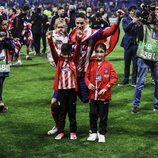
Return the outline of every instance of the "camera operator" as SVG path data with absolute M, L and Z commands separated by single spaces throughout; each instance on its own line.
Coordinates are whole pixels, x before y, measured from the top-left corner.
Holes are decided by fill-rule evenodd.
M 139 110 L 138 109 L 140 102 L 142 92 L 145 82 L 146 77 L 150 67 L 152 75 L 155 83 L 154 97 L 155 101 L 154 106 L 154 111 L 158 111 L 158 47 L 158 4 L 155 4 L 154 7 L 154 13 L 153 10 L 149 8 L 153 8 L 153 6 L 147 7 L 146 13 L 146 17 L 143 10 L 140 15 L 142 23 L 142 30 L 143 36 L 142 41 L 139 42 L 139 44 L 137 52 L 138 60 L 137 59 L 138 69 L 138 77 L 137 84 L 136 86 L 134 95 L 132 112 L 135 113 Z
M 8 62 L 8 55 L 10 54 L 8 54 L 10 50 L 14 50 L 15 48 L 13 43 L 11 39 L 8 31 L 7 30 L 7 20 L 5 16 L 0 16 L 0 112 L 6 112 L 8 108 L 8 107 L 5 106 L 3 102 L 2 97 L 3 85 L 5 78 L 9 76 L 10 66 Z

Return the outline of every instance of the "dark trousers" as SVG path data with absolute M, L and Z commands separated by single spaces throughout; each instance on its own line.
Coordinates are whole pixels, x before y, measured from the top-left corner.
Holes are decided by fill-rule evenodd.
M 70 132 L 76 132 L 77 128 L 76 119 L 76 102 L 77 98 L 76 94 L 75 89 L 71 89 L 67 90 L 58 90 L 58 98 L 57 96 L 58 105 L 60 108 L 58 124 L 58 132 L 60 133 L 64 132 L 65 122 L 66 116 L 68 112 L 68 114 L 70 125 Z
M 35 52 L 38 54 L 40 54 L 40 46 L 41 34 L 37 34 L 33 33 L 33 44 L 35 48 Z
M 5 78 L 6 77 L 0 77 L 0 101 L 2 101 L 2 97 L 3 89 L 3 85 Z
M 107 131 L 108 114 L 109 106 L 109 101 L 101 101 L 91 100 L 90 103 L 90 111 L 89 115 L 90 119 L 90 128 L 92 132 L 93 133 L 97 133 L 97 128 L 98 130 L 97 125 L 98 117 L 100 118 L 99 127 L 99 133 L 105 135 L 105 134 Z
M 129 83 L 130 70 L 131 60 L 133 64 L 132 71 L 132 84 L 136 84 L 137 76 L 137 56 L 136 58 L 137 45 L 131 45 L 130 47 L 124 50 L 124 83 Z
M 42 53 L 45 53 L 46 51 L 46 33 L 42 33 L 42 40 L 43 48 Z

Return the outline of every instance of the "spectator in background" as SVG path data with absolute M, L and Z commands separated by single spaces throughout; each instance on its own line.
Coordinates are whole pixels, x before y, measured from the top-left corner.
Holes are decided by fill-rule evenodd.
M 97 29 L 104 28 L 109 26 L 108 22 L 107 22 L 102 19 L 102 15 L 101 14 L 97 12 L 95 15 L 94 20 L 95 21 L 92 21 L 91 29 L 92 28 L 93 29 Z
M 108 23 L 110 26 L 110 22 L 108 14 L 104 7 L 100 7 L 99 9 L 99 13 L 102 15 L 102 19 Z
M 124 77 L 123 82 L 117 85 L 122 86 L 129 85 L 130 70 L 131 60 L 133 64 L 132 71 L 132 82 L 131 86 L 135 87 L 136 86 L 137 74 L 137 59 L 136 55 L 137 47 L 137 36 L 139 29 L 138 25 L 137 23 L 139 19 L 136 17 L 135 16 L 136 9 L 137 9 L 135 5 L 131 5 L 128 10 L 129 14 L 127 17 L 123 18 L 122 23 L 123 29 L 125 33 L 122 40 L 121 45 L 124 49 Z
M 67 15 L 65 15 L 65 12 L 63 7 L 59 7 L 56 14 L 52 17 L 50 24 L 49 30 L 54 30 L 54 24 L 56 19 L 59 18 L 67 18 Z
M 7 27 L 8 25 L 7 20 L 5 16 L 0 16 L 0 112 L 6 112 L 8 109 L 8 107 L 6 107 L 3 101 L 2 96 L 3 90 L 3 86 L 5 78 L 9 76 L 10 67 L 9 62 L 9 50 L 14 50 L 15 48 L 10 36 L 9 31 L 8 33 Z

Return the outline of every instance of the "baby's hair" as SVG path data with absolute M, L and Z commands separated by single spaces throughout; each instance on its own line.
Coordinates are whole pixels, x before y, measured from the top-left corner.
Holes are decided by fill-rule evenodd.
M 103 43 L 97 43 L 95 47 L 95 51 L 97 48 L 101 48 L 106 52 L 107 49 L 105 44 Z
M 57 18 L 55 21 L 54 28 L 56 29 L 58 25 L 59 24 L 63 24 L 63 25 L 67 30 L 67 25 L 64 18 Z

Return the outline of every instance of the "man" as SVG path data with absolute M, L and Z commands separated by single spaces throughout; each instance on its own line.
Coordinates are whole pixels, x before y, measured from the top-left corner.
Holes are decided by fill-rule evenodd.
M 112 42 L 112 37 L 109 41 L 111 42 L 110 47 L 108 45 L 107 53 L 109 53 L 114 47 L 117 42 L 118 38 L 118 32 L 116 33 L 118 27 L 121 19 L 123 17 L 124 13 L 121 9 L 120 11 L 120 15 L 118 11 L 117 13 L 118 17 L 117 20 L 118 21 L 111 26 L 111 27 L 104 29 L 94 30 L 90 28 L 87 24 L 87 19 L 85 14 L 83 13 L 78 13 L 75 20 L 76 28 L 74 28 L 70 34 L 69 38 L 69 42 L 75 46 L 76 44 L 76 35 L 78 31 L 79 30 L 82 34 L 82 42 L 81 49 L 77 66 L 78 85 L 79 89 L 79 96 L 82 101 L 82 102 L 86 103 L 89 101 L 88 98 L 88 94 L 87 89 L 84 82 L 84 78 L 87 67 L 89 63 L 90 57 L 93 51 L 93 49 L 96 43 L 100 40 L 104 40 L 104 42 L 107 42 L 106 38 L 112 35 L 115 35 Z
M 9 76 L 10 67 L 9 63 L 8 59 L 9 61 L 8 55 L 9 57 L 9 50 L 14 50 L 14 48 L 15 48 L 13 43 L 10 37 L 10 35 L 7 29 L 8 25 L 7 20 L 5 16 L 0 16 L 0 112 L 4 113 L 5 112 L 9 109 L 8 108 L 4 103 L 2 97 L 3 90 L 3 86 L 5 78 Z
M 59 7 L 57 12 L 58 13 L 54 15 L 51 20 L 49 30 L 54 30 L 54 24 L 56 19 L 61 18 L 66 18 L 67 16 L 65 14 L 64 8 L 63 7 Z
M 154 98 L 155 101 L 154 106 L 154 111 L 158 111 L 158 48 L 157 50 L 158 42 L 158 4 L 155 4 L 155 8 L 154 13 L 153 15 L 152 11 L 149 12 L 148 19 L 141 20 L 146 22 L 142 25 L 143 29 L 142 28 L 143 39 L 139 44 L 137 54 L 138 58 L 137 62 L 138 66 L 138 79 L 134 94 L 133 102 L 133 106 L 132 111 L 134 113 L 138 112 L 139 108 L 140 101 L 142 92 L 145 82 L 147 74 L 149 70 L 149 68 L 151 69 L 152 77 L 153 78 L 155 83 Z
M 121 45 L 124 49 L 124 78 L 121 84 L 117 84 L 120 86 L 122 86 L 129 85 L 130 69 L 131 61 L 133 62 L 132 75 L 132 82 L 131 86 L 135 87 L 136 83 L 137 75 L 137 62 L 136 58 L 137 44 L 137 36 L 138 28 L 137 23 L 139 19 L 136 17 L 135 16 L 136 8 L 137 10 L 136 6 L 132 6 L 128 8 L 129 15 L 127 17 L 123 18 L 122 23 L 123 29 L 125 33 L 122 40 Z
M 107 22 L 102 19 L 102 15 L 101 14 L 97 12 L 95 15 L 95 20 L 93 21 L 92 22 L 91 28 L 94 29 L 98 29 L 108 27 L 109 25 Z

